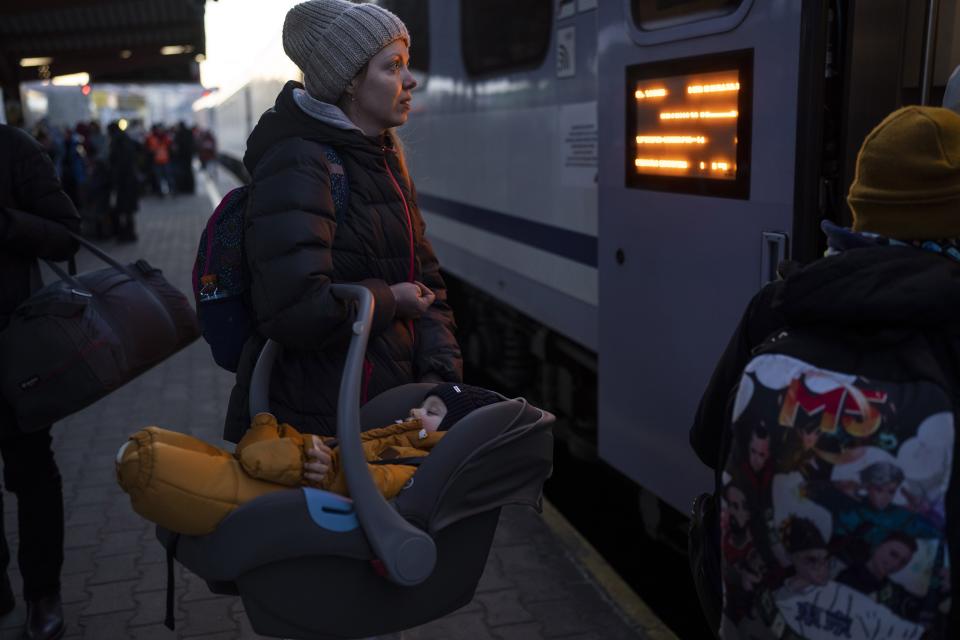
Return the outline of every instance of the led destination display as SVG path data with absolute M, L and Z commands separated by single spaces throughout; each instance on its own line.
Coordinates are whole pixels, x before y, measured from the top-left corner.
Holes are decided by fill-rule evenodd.
M 627 174 L 627 186 L 745 198 L 749 192 L 750 77 L 752 72 L 752 54 L 748 51 L 706 57 L 639 65 L 627 69 Z
M 638 173 L 662 175 L 695 176 L 732 180 L 736 178 L 737 165 L 736 160 L 738 109 L 737 99 L 740 88 L 739 73 L 734 70 L 639 81 L 634 91 L 637 104 L 635 147 L 636 153 L 634 164 Z

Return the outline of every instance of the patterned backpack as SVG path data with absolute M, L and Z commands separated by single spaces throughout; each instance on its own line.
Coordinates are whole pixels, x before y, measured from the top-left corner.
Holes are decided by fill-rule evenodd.
M 253 331 L 252 316 L 247 297 L 248 282 L 247 269 L 243 253 L 245 216 L 249 186 L 241 186 L 227 193 L 211 215 L 201 236 L 193 269 L 192 283 L 203 337 L 209 344 L 215 361 L 219 366 L 232 372 L 236 371 L 243 346 Z M 341 159 L 332 147 L 323 144 L 323 158 L 330 176 L 331 192 L 338 224 L 343 220 L 348 205 L 349 187 Z
M 719 626 L 721 638 L 834 639 L 878 638 L 908 640 L 955 637 L 951 621 L 951 552 L 947 543 L 948 495 L 954 476 L 955 415 L 946 375 L 932 337 L 910 327 L 860 335 L 841 327 L 784 328 L 757 348 L 742 374 L 725 434 L 715 503 L 720 506 L 712 538 L 717 552 L 722 597 Z

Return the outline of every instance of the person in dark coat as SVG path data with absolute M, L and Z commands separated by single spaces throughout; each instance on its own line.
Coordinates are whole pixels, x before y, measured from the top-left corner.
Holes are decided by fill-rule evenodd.
M 336 0 L 310 0 L 288 11 L 283 30 L 285 51 L 304 70 L 306 86 L 288 81 L 273 107 L 263 115 L 248 140 L 244 162 L 252 177 L 244 239 L 256 333 L 244 347 L 227 415 L 224 437 L 236 443 L 250 424 L 248 409 L 249 381 L 256 358 L 267 337 L 287 347 L 273 372 L 270 390 L 271 409 L 278 419 L 311 434 L 334 435 L 337 397 L 354 315 L 353 306 L 332 294 L 330 283 L 359 283 L 369 288 L 375 299 L 375 318 L 366 356 L 361 394 L 363 402 L 394 386 L 420 381 L 462 381 L 462 361 L 445 287 L 416 202 L 416 194 L 393 128 L 406 122 L 415 81 L 407 68 L 409 35 L 401 20 L 380 6 Z M 337 151 L 349 184 L 349 194 L 332 193 L 325 145 Z M 337 220 L 334 198 L 346 197 L 347 212 Z
M 176 186 L 178 192 L 191 194 L 195 192 L 195 179 L 193 174 L 192 161 L 196 151 L 196 145 L 193 132 L 184 122 L 180 121 L 174 134 L 173 147 L 174 151 L 173 156 Z
M 112 187 L 114 191 L 114 203 L 112 209 L 113 226 L 120 242 L 134 242 L 137 238 L 135 231 L 134 215 L 139 207 L 139 180 L 137 174 L 137 161 L 139 150 L 136 143 L 114 121 L 108 128 L 110 138 L 109 159 Z
M 66 260 L 74 254 L 79 245 L 69 232 L 79 232 L 81 219 L 74 205 L 62 189 L 51 161 L 41 146 L 22 130 L 0 124 L 0 330 L 6 327 L 15 308 L 41 285 L 38 258 L 59 261 Z M 58 638 L 63 634 L 64 624 L 60 596 L 60 572 L 63 560 L 64 517 L 61 477 L 53 455 L 49 428 L 29 433 L 19 431 L 11 408 L 0 399 L 0 449 L 5 487 L 17 496 L 19 532 L 19 565 L 23 580 L 23 596 L 27 603 L 27 617 L 24 638 Z M 0 535 L 0 616 L 14 609 L 14 599 L 6 572 L 11 557 L 4 535 Z
M 843 229 L 825 220 L 822 226 L 828 241 L 828 255 L 766 286 L 751 300 L 707 386 L 690 432 L 690 443 L 702 462 L 715 470 L 723 466 L 723 433 L 740 378 L 755 349 L 776 332 L 787 327 L 854 327 L 866 334 L 892 328 L 911 328 L 926 335 L 950 386 L 947 390 L 955 406 L 960 392 L 960 229 L 960 115 L 943 108 L 906 107 L 891 114 L 868 135 L 857 158 L 857 171 L 847 199 L 853 214 L 853 229 Z M 889 466 L 884 483 L 891 498 L 876 506 L 870 497 L 857 501 L 841 495 L 858 509 L 834 516 L 834 533 L 844 533 L 843 526 L 856 529 L 848 534 L 874 546 L 894 535 L 908 534 L 912 539 L 931 537 L 933 520 L 918 512 L 890 504 L 903 473 L 890 464 L 869 466 L 863 473 L 870 474 L 874 467 Z M 952 607 L 948 627 L 953 633 L 946 637 L 932 630 L 924 638 L 957 637 L 960 621 L 957 607 Z M 949 550 L 960 549 L 960 529 L 949 524 L 946 528 Z M 819 472 L 806 475 L 810 497 L 826 481 Z M 948 564 L 952 577 L 943 584 L 959 584 L 958 563 L 953 556 Z M 927 599 L 934 606 L 950 598 L 933 587 Z M 814 458 L 829 471 L 830 464 L 811 448 L 808 458 Z M 947 521 L 958 516 L 946 502 Z M 863 482 L 868 496 L 872 496 L 870 482 Z

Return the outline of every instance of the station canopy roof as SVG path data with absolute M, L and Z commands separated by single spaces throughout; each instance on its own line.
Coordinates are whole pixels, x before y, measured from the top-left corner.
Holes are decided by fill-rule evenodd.
M 91 82 L 199 82 L 197 59 L 205 53 L 204 0 L 1 0 L 0 5 L 0 86 L 84 72 L 89 74 Z

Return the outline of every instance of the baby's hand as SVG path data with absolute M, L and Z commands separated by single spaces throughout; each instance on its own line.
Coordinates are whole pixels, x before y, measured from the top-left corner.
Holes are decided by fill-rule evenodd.
M 330 466 L 332 453 L 331 449 L 325 444 L 315 435 L 311 435 L 311 443 L 310 447 L 306 449 L 305 454 L 307 459 L 304 465 L 304 481 L 308 484 L 319 486 L 327 475 Z

